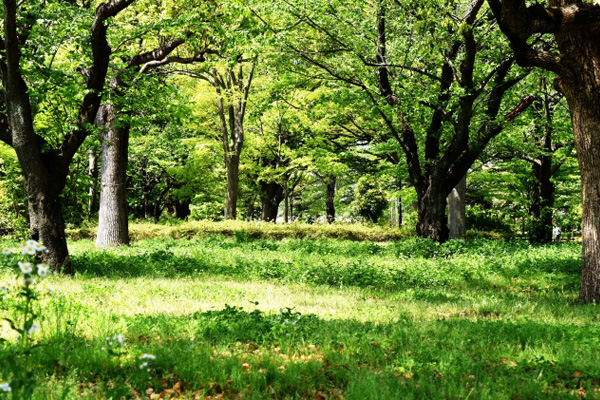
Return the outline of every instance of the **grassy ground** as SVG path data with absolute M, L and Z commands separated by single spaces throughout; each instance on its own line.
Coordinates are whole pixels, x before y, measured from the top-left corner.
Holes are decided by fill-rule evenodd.
M 38 385 L 33 396 L 40 399 L 129 397 L 207 399 L 411 399 L 477 399 L 600 398 L 600 312 L 597 306 L 576 303 L 580 246 L 573 244 L 532 247 L 524 243 L 484 240 L 454 241 L 441 246 L 413 238 L 391 243 L 356 242 L 328 239 L 275 241 L 239 235 L 233 237 L 211 236 L 192 240 L 152 239 L 134 243 L 131 247 L 98 252 L 90 241 L 80 240 L 71 245 L 76 276 L 52 278 L 43 283 L 55 290 L 53 296 L 44 296 L 40 331 L 33 336 L 43 346 L 34 349 L 27 362 Z M 5 356 L 14 345 L 14 338 L 5 326 Z M 157 358 L 140 368 L 140 353 L 153 353 Z M 124 333 L 126 340 L 122 349 L 112 337 Z M 0 371 L 0 380 L 11 378 L 6 364 Z M 3 281 L 9 284 L 12 274 L 4 273 Z

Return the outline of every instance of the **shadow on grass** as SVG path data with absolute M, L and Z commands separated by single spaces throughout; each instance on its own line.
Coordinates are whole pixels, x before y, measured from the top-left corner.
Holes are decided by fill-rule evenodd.
M 138 390 L 145 390 L 150 379 L 158 393 L 180 381 L 188 391 L 202 391 L 203 395 L 225 394 L 252 399 L 251 393 L 268 393 L 271 398 L 313 398 L 318 390 L 325 392 L 323 398 L 334 398 L 337 390 L 347 398 L 385 398 L 381 394 L 421 398 L 429 392 L 451 398 L 464 397 L 470 389 L 481 391 L 475 398 L 486 398 L 485 393 L 503 393 L 506 398 L 569 397 L 571 389 L 578 388 L 581 381 L 588 379 L 588 384 L 597 387 L 600 370 L 600 354 L 597 350 L 600 328 L 592 326 L 550 324 L 534 320 L 471 320 L 460 318 L 416 322 L 409 316 L 400 315 L 397 322 L 386 324 L 361 323 L 353 320 L 325 320 L 313 315 L 302 315 L 287 308 L 274 315 L 227 306 L 223 310 L 191 313 L 183 316 L 157 315 L 128 317 L 127 348 L 132 354 L 151 353 L 157 355 L 150 374 L 140 371 L 135 358 L 111 356 L 101 348 L 107 345 L 103 336 L 90 341 L 70 336 L 55 336 L 41 352 L 37 352 L 35 363 L 42 368 L 41 374 L 61 376 L 75 370 L 79 381 L 125 382 Z M 546 396 L 543 389 L 554 387 L 557 394 Z

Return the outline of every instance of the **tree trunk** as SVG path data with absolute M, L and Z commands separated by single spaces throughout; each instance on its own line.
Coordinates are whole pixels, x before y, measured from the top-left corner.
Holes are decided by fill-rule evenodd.
M 175 217 L 178 219 L 186 219 L 190 214 L 190 207 L 191 201 L 188 199 L 183 201 L 175 200 L 174 210 L 175 212 Z
M 266 222 L 276 222 L 279 206 L 284 197 L 284 188 L 281 184 L 274 182 L 261 182 L 262 202 L 262 220 Z
M 229 158 L 226 163 L 227 175 L 227 188 L 225 208 L 225 220 L 236 220 L 237 205 L 239 186 L 239 156 L 231 154 L 233 155 L 225 156 Z
M 551 181 L 552 173 L 552 156 L 542 155 L 540 158 L 541 163 L 533 163 L 532 170 L 533 178 L 530 213 L 532 220 L 529 236 L 530 243 L 550 243 L 552 240 L 552 215 L 554 203 L 554 186 Z
M 583 302 L 600 301 L 600 156 L 600 70 L 600 28 L 563 33 L 555 35 L 562 57 L 568 65 L 554 85 L 565 94 L 570 110 L 581 177 L 582 193 L 582 245 L 583 249 L 582 258 L 581 284 L 579 298 Z
M 246 204 L 246 211 L 244 217 L 245 221 L 253 221 L 254 217 L 255 205 L 255 199 L 254 195 L 252 195 L 248 197 Z
M 600 87 L 593 91 L 582 92 L 582 90 L 571 93 L 571 90 L 565 90 L 571 112 L 579 165 L 581 173 L 582 197 L 582 244 L 583 250 L 582 259 L 581 282 L 579 298 L 582 302 L 600 301 L 600 163 L 600 103 Z
M 426 190 L 421 193 L 418 197 L 418 211 L 417 232 L 418 236 L 430 238 L 440 243 L 447 241 L 449 236 L 449 232 L 446 221 L 446 202 L 447 192 L 437 185 L 429 185 Z
M 460 239 L 464 238 L 466 231 L 466 212 L 465 205 L 466 183 L 466 177 L 465 175 L 447 197 L 448 209 L 448 215 L 449 237 L 452 239 Z
M 336 175 L 329 175 L 329 180 L 327 184 L 326 202 L 327 222 L 331 225 L 335 220 L 335 206 L 334 199 L 335 201 L 336 181 Z
M 44 261 L 53 266 L 53 270 L 68 274 L 72 273 L 70 258 L 69 258 L 65 232 L 65 228 L 60 197 L 61 190 L 56 191 L 53 187 L 50 190 L 39 187 L 33 191 L 30 187 L 28 193 L 28 199 L 30 219 L 30 237 L 34 240 L 40 241 L 48 248 L 49 252 L 43 257 Z M 51 180 L 50 185 L 59 183 Z
M 97 178 L 98 180 L 98 154 L 95 146 L 88 149 L 88 174 L 90 178 L 90 184 L 88 206 L 90 216 L 96 212 L 98 205 Z
M 400 228 L 402 227 L 403 222 L 403 218 L 402 214 L 403 210 L 402 203 L 402 199 L 403 198 L 399 197 L 396 199 L 397 211 L 397 227 Z
M 286 224 L 289 223 L 289 196 L 290 192 L 288 184 L 288 181 L 287 176 L 284 180 L 284 221 Z
M 106 130 L 99 134 L 102 142 L 101 192 L 100 197 L 99 219 L 96 246 L 101 247 L 129 244 L 127 203 L 126 192 L 126 179 L 129 131 L 129 125 L 122 122 L 117 123 L 113 105 L 104 105 L 100 111 Z
M 154 207 L 153 215 L 155 223 L 158 223 L 162 214 L 164 210 L 167 206 L 166 201 L 164 201 L 164 199 L 167 194 L 172 187 L 172 185 L 171 184 L 167 184 L 167 186 L 163 189 L 158 197 L 155 202 Z

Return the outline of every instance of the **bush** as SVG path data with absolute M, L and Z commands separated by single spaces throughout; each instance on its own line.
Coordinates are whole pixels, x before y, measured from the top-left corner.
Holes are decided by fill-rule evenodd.
M 209 235 L 223 235 L 229 237 L 234 237 L 239 240 L 251 239 L 282 239 L 287 238 L 306 239 L 329 238 L 361 241 L 366 240 L 379 242 L 392 240 L 396 240 L 410 236 L 412 231 L 408 229 L 403 229 L 355 224 L 304 224 L 300 223 L 286 224 L 277 224 L 256 222 L 234 221 L 224 221 L 220 222 L 208 221 L 193 221 L 175 225 L 163 225 L 148 223 L 140 223 L 130 224 L 129 229 L 130 238 L 134 241 L 156 238 L 175 238 L 173 239 L 203 237 Z M 96 228 L 83 227 L 78 229 L 67 229 L 67 235 L 71 240 L 95 239 L 96 233 Z
M 480 207 L 472 207 L 466 209 L 467 228 L 472 231 L 477 232 L 491 232 L 499 234 L 506 239 L 514 236 L 514 233 L 510 225 L 502 215 L 492 210 L 485 210 Z

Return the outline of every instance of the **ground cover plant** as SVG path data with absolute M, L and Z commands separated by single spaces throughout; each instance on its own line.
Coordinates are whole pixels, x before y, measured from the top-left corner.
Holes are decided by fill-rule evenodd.
M 185 238 L 191 239 L 208 235 L 216 235 L 246 237 L 254 239 L 282 239 L 287 238 L 306 239 L 331 238 L 353 240 L 386 241 L 405 238 L 414 234 L 414 228 L 404 227 L 400 229 L 377 225 L 349 224 L 312 224 L 295 222 L 290 224 L 265 224 L 261 222 L 251 222 L 238 220 L 218 221 L 204 220 L 200 221 L 176 222 L 169 224 L 156 224 L 145 222 L 129 224 L 129 234 L 132 240 L 140 240 L 152 238 L 172 238 L 176 239 Z M 89 239 L 95 239 L 97 234 L 97 226 L 68 229 L 67 234 L 72 240 Z
M 35 387 L 32 396 L 37 399 L 171 398 L 192 399 L 314 399 L 467 398 L 471 399 L 600 398 L 600 316 L 596 305 L 579 305 L 577 298 L 581 245 L 572 243 L 534 247 L 525 243 L 474 239 L 437 244 L 416 238 L 381 243 L 323 239 L 254 239 L 240 233 L 231 237 L 216 235 L 187 240 L 161 238 L 138 241 L 129 246 L 97 251 L 88 239 L 71 243 L 75 275 L 46 277 L 39 290 L 53 295 L 40 297 L 39 329 L 30 336 L 33 344 L 25 366 L 18 356 L 14 364 L 30 371 Z M 10 382 L 14 374 L 6 360 L 19 344 L 14 333 L 4 324 L 0 381 Z M 3 316 L 9 317 L 21 283 L 13 269 L 2 273 L 2 282 L 9 288 L 5 296 Z

